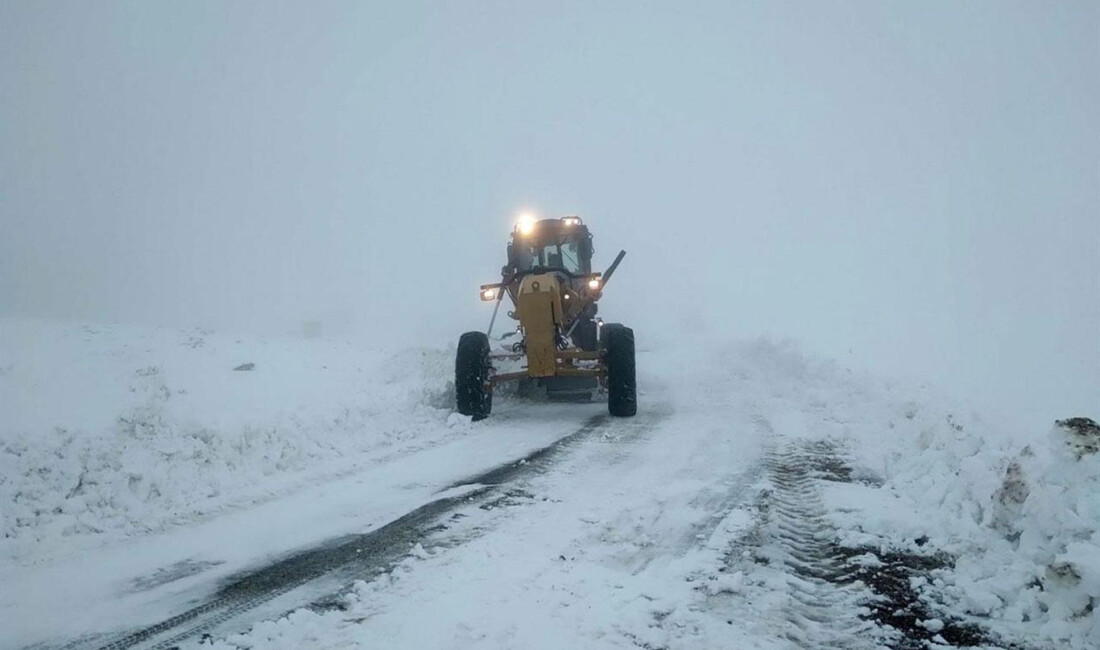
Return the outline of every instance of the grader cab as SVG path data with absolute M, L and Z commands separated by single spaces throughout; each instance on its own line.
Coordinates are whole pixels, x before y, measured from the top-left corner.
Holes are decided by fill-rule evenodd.
M 578 398 L 606 391 L 609 411 L 614 416 L 634 416 L 636 411 L 635 351 L 633 330 L 618 323 L 605 323 L 597 317 L 597 303 L 626 252 L 622 250 L 605 272 L 592 272 L 592 235 L 579 217 L 569 216 L 557 219 L 522 218 L 513 230 L 501 282 L 481 286 L 481 300 L 495 302 L 488 330 L 464 333 L 458 343 L 455 381 L 457 410 L 478 420 L 490 415 L 494 389 L 505 382 L 519 382 L 524 389 L 539 388 L 551 397 Z M 491 333 L 505 295 L 515 308 L 506 314 L 519 325 L 496 341 L 520 338 L 495 352 L 490 346 Z

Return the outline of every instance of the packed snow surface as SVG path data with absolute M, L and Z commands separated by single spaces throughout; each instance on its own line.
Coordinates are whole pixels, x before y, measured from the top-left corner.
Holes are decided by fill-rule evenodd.
M 890 647 L 898 635 L 868 619 L 868 586 L 807 578 L 800 563 L 828 560 L 828 549 L 852 549 L 851 566 L 875 569 L 886 551 L 951 558 L 909 584 L 923 604 L 920 626 L 936 644 L 962 621 L 988 630 L 991 644 L 1016 641 L 1034 647 L 1090 648 L 1100 646 L 1100 546 L 1100 456 L 1087 435 L 1052 426 L 1049 431 L 1017 432 L 986 422 L 933 391 L 868 377 L 806 354 L 792 344 L 764 340 L 648 347 L 645 330 L 638 328 L 641 408 L 636 419 L 606 419 L 604 404 L 561 405 L 499 398 L 492 418 L 476 424 L 452 412 L 452 353 L 445 345 L 393 351 L 344 341 L 237 337 L 220 333 L 0 319 L 0 648 L 62 643 L 86 634 L 113 634 L 165 619 L 212 595 L 220 580 L 343 535 L 370 531 L 442 496 L 459 498 L 444 523 L 448 533 L 410 543 L 401 560 L 338 590 L 339 607 L 308 608 L 292 594 L 188 647 L 251 648 L 352 647 L 662 647 L 691 648 Z M 486 501 L 462 479 L 514 460 L 578 431 L 575 442 Z M 821 480 L 796 462 L 822 443 L 835 450 L 841 480 Z

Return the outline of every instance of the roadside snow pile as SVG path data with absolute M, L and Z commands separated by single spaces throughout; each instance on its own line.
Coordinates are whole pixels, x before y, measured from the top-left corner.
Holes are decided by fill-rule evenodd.
M 100 538 L 154 530 L 239 503 L 250 503 L 320 476 L 341 473 L 392 451 L 431 444 L 462 430 L 449 425 L 451 352 L 444 350 L 411 349 L 396 355 L 337 341 L 279 338 L 242 340 L 202 330 L 185 331 L 0 319 L 0 553 L 47 555 L 60 539 L 91 535 Z
M 1100 520 L 1100 454 L 1078 445 L 1080 434 L 1072 427 L 1060 422 L 1047 435 L 1008 451 L 972 443 L 974 452 L 964 457 L 959 450 L 941 449 L 939 454 L 957 458 L 961 478 L 973 474 L 983 477 L 970 488 L 977 508 L 958 524 L 962 530 L 973 527 L 987 533 L 982 539 L 986 546 L 981 554 L 960 551 L 953 584 L 946 593 L 969 614 L 1000 619 L 1015 631 L 1038 631 L 1041 639 L 1080 648 L 1100 645 L 1100 562 L 1100 539 L 1095 531 Z M 918 486 L 927 484 L 932 478 L 906 477 Z M 1091 437 L 1100 442 L 1100 431 L 1092 424 Z
M 947 611 L 977 617 L 1002 634 L 1065 647 L 1092 648 L 1100 642 L 1100 543 L 1096 530 L 1100 520 L 1100 454 L 1078 451 L 1067 428 L 1061 425 L 1031 439 L 1007 439 L 976 420 L 964 426 L 949 416 L 912 418 L 896 441 L 900 444 L 886 456 L 886 490 L 896 497 L 864 510 L 853 524 L 869 538 L 847 540 L 918 551 L 922 537 L 957 559 L 953 570 L 936 573 L 941 584 L 920 585 L 922 593 Z M 866 514 L 884 506 L 897 510 L 867 519 Z
M 842 545 L 855 548 L 874 547 L 928 556 L 943 550 L 956 560 L 953 570 L 936 571 L 934 581 L 913 585 L 932 608 L 981 623 L 1006 636 L 1059 647 L 1100 648 L 1100 538 L 1097 534 L 1100 514 L 1100 430 L 1086 418 L 1076 418 L 1030 436 L 1002 430 L 973 415 L 961 415 L 958 405 L 926 388 L 916 388 L 860 375 L 835 364 L 806 357 L 793 345 L 760 341 L 728 347 L 717 365 L 736 369 L 712 388 L 740 395 L 780 436 L 844 441 L 850 450 L 851 484 L 833 483 L 826 494 Z

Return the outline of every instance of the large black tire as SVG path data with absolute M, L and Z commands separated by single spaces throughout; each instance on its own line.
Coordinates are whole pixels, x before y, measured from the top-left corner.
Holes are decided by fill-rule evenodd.
M 597 351 L 606 351 L 608 348 L 608 340 L 609 334 L 612 330 L 625 327 L 619 323 L 603 323 L 598 329 Z
M 462 335 L 458 344 L 455 369 L 455 388 L 457 411 L 463 415 L 471 416 L 475 421 L 485 419 L 491 413 L 492 403 L 492 393 L 488 388 L 490 363 L 488 357 L 490 349 L 488 337 L 484 332 L 469 332 Z
M 611 415 L 621 417 L 635 416 L 637 409 L 635 360 L 635 344 L 633 330 L 619 324 L 609 324 L 602 327 L 601 338 L 606 348 L 606 362 L 608 378 L 608 408 Z

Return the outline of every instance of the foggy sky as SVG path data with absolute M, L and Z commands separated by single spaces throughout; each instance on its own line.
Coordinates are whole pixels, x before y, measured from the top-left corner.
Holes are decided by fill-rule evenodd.
M 330 334 L 373 336 L 384 346 L 449 339 L 489 321 L 476 286 L 497 279 L 513 217 L 525 208 L 549 217 L 579 213 L 596 233 L 596 266 L 605 266 L 621 247 L 629 253 L 600 307 L 604 316 L 634 325 L 642 344 L 679 337 L 789 337 L 855 368 L 925 380 L 1032 427 L 1072 415 L 1100 416 L 1100 2 L 725 2 L 705 3 L 15 2 L 0 3 L 0 315 L 214 327 L 268 333 L 300 331 L 303 320 L 321 320 Z

